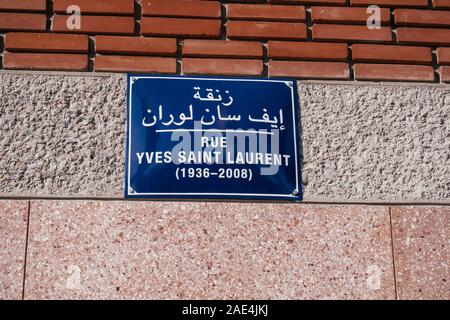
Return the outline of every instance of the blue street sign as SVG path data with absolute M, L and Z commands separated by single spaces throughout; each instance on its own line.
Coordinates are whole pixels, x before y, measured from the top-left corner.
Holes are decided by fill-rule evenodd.
M 301 200 L 300 158 L 298 128 L 299 123 L 297 85 L 294 80 L 196 77 L 129 75 L 128 80 L 125 198 L 240 199 L 260 199 Z

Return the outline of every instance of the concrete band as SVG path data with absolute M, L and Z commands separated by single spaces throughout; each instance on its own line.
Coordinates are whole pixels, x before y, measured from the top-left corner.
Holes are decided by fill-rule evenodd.
M 300 100 L 303 162 L 302 175 L 305 201 L 356 202 L 450 202 L 450 87 L 442 85 L 425 85 L 300 82 L 299 89 Z M 122 198 L 124 185 L 126 75 L 98 75 L 18 73 L 1 72 L 0 77 L 0 197 L 93 197 Z

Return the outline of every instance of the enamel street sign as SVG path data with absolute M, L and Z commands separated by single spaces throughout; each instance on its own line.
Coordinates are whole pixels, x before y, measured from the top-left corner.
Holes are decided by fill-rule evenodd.
M 300 165 L 298 126 L 299 122 L 297 88 L 296 82 L 291 80 L 227 78 L 128 75 L 127 149 L 126 158 L 125 197 L 130 198 L 255 199 L 301 200 Z

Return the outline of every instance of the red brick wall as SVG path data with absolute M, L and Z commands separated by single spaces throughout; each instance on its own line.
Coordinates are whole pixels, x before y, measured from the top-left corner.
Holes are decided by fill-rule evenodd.
M 450 0 L 256 0 L 238 1 L 190 0 L 126 0 L 104 1 L 80 0 L 0 0 L 0 51 L 2 55 L 0 67 L 4 69 L 58 70 L 79 71 L 138 72 L 173 74 L 208 74 L 289 77 L 304 79 L 322 79 L 450 82 Z M 67 6 L 77 4 L 82 10 L 80 31 L 67 29 Z M 371 30 L 366 25 L 368 4 L 381 6 L 381 28 Z

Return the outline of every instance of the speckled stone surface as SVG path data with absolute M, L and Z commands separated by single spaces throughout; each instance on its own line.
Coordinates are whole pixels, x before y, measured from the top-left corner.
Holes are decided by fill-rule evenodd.
M 16 300 L 22 298 L 23 279 L 25 258 L 26 239 L 28 211 L 28 201 L 15 201 L 1 200 L 0 203 L 0 300 Z
M 122 195 L 124 177 L 125 101 L 126 77 L 122 75 L 103 77 L 81 76 L 65 76 L 8 74 L 0 73 L 0 178 L 0 195 L 39 196 L 98 196 L 109 197 Z
M 335 84 L 299 84 L 302 121 L 303 165 L 302 169 L 304 198 L 308 200 L 327 201 L 363 200 L 368 201 L 414 201 L 437 200 L 450 203 L 450 86 L 422 86 L 359 84 L 361 85 Z
M 302 171 L 304 199 L 310 201 L 356 202 L 363 201 L 399 202 L 417 201 L 422 202 L 439 201 L 449 203 L 450 196 L 450 86 L 413 84 L 405 85 L 338 83 L 333 84 L 300 82 L 299 90 L 303 135 L 303 166 Z M 21 74 L 0 71 L 0 185 L 0 196 L 81 197 L 123 197 L 124 179 L 126 75 L 101 75 Z
M 258 299 L 391 298 L 395 295 L 388 207 L 370 206 L 334 206 L 266 204 L 132 202 L 114 201 L 97 202 L 91 201 L 32 201 L 25 297 L 29 299 L 131 298 L 172 299 L 244 299 L 253 298 Z
M 450 299 L 450 207 L 395 207 L 391 209 L 392 215 L 393 235 L 398 299 Z

